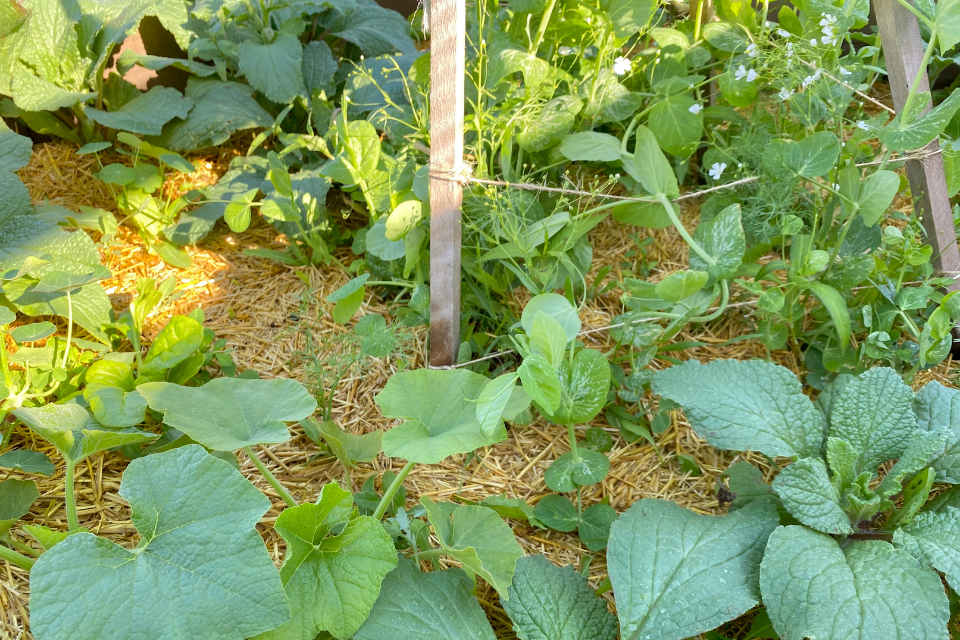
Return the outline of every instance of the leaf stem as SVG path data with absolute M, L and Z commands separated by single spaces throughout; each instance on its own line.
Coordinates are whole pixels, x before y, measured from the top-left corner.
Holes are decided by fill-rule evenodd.
M 716 259 L 704 250 L 693 238 L 677 216 L 670 201 L 665 194 L 662 193 L 657 195 L 658 199 L 664 207 L 671 222 L 693 252 L 703 259 L 710 267 L 716 265 Z
M 30 571 L 35 563 L 35 560 L 19 553 L 8 547 L 0 545 L 0 559 L 5 560 L 18 567 L 27 571 Z
M 253 450 L 251 445 L 242 448 L 244 452 L 258 470 L 288 506 L 293 507 L 299 506 L 297 502 L 287 490 L 280 483 L 277 479 L 262 462 Z
M 541 20 L 533 43 L 530 52 L 534 57 L 543 41 L 547 27 L 557 2 L 557 0 L 549 0 L 543 12 Z
M 394 479 L 390 486 L 386 488 L 382 497 L 376 509 L 373 514 L 373 518 L 378 521 L 382 518 L 397 492 L 402 485 L 403 481 L 415 465 L 413 461 L 408 461 Z
M 573 457 L 575 462 L 579 462 L 583 459 L 580 456 L 579 451 L 576 440 L 576 436 L 573 424 L 568 424 L 567 426 L 569 443 Z
M 911 86 L 906 100 L 901 111 L 901 118 L 899 127 L 902 131 L 910 122 L 911 110 L 912 105 L 916 97 L 919 86 L 925 74 L 934 49 L 937 43 L 938 37 L 936 26 L 932 24 L 930 39 L 913 82 Z M 902 0 L 900 4 L 905 4 Z
M 72 461 L 67 461 L 66 465 L 65 486 L 65 506 L 67 514 L 68 526 L 68 530 L 72 532 L 80 529 L 77 513 L 74 491 L 75 475 L 75 468 L 76 462 Z
M 902 6 L 915 15 L 918 19 L 932 30 L 934 29 L 934 22 L 917 9 L 907 0 L 897 0 Z M 920 68 L 925 71 L 926 66 L 922 65 Z

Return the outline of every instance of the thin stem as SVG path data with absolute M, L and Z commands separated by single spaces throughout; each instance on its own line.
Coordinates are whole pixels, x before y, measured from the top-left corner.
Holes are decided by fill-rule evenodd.
M 376 509 L 373 514 L 373 518 L 378 521 L 382 518 L 397 492 L 400 488 L 404 479 L 410 472 L 416 463 L 413 462 L 407 462 L 396 477 L 389 487 L 387 487 Z
M 61 364 L 61 368 L 66 369 L 68 361 L 70 348 L 72 340 L 73 320 L 73 310 L 71 294 L 68 289 L 66 292 L 66 296 L 68 309 L 68 324 L 67 329 L 66 344 L 63 357 Z
M 700 40 L 702 16 L 703 14 L 703 7 L 707 0 L 698 0 L 698 2 L 695 14 L 694 35 L 694 42 L 698 42 Z
M 913 82 L 906 100 L 901 111 L 900 130 L 908 125 L 910 121 L 911 111 L 911 107 L 917 95 L 918 90 L 924 76 L 931 57 L 938 40 L 938 34 L 935 25 L 931 25 L 931 34 L 930 39 Z M 904 0 L 900 0 L 902 5 Z
M 907 0 L 897 0 L 901 5 L 916 16 L 919 20 L 925 24 L 933 31 L 935 24 L 921 12 L 917 9 Z M 926 65 L 922 65 L 920 69 L 926 69 Z
M 283 487 L 277 479 L 262 462 L 254 452 L 252 446 L 243 447 L 244 452 L 258 470 L 288 506 L 294 507 L 298 506 L 298 504 L 288 491 Z
M 548 24 L 557 2 L 557 0 L 549 0 L 543 12 L 539 27 L 536 33 L 535 39 L 531 47 L 530 53 L 535 56 L 543 40 Z
M 30 571 L 35 563 L 35 560 L 19 553 L 5 546 L 0 545 L 0 559 L 5 560 L 18 567 L 27 571 Z
M 573 424 L 567 424 L 569 444 L 571 448 L 571 452 L 575 461 L 579 463 L 582 459 L 580 456 L 578 448 L 576 441 L 576 436 Z
M 712 266 L 716 264 L 716 259 L 704 250 L 693 238 L 677 216 L 672 204 L 665 194 L 660 193 L 657 197 L 666 210 L 667 214 L 673 225 L 688 245 L 690 249 L 703 259 L 708 265 Z
M 80 526 L 77 514 L 75 497 L 74 493 L 75 473 L 75 462 L 69 461 L 66 464 L 65 487 L 65 505 L 67 514 L 68 526 L 68 530 L 71 532 L 79 530 Z

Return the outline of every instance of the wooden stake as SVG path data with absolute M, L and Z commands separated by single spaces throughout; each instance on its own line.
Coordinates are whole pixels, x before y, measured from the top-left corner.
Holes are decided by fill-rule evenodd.
M 930 155 L 920 160 L 913 160 L 906 163 L 907 175 L 915 202 L 915 207 L 922 220 L 929 242 L 933 249 L 933 266 L 956 279 L 950 290 L 960 289 L 956 278 L 960 269 L 960 254 L 946 184 L 942 158 L 939 154 L 939 143 L 935 139 L 921 151 Z M 922 61 L 924 44 L 921 39 L 917 17 L 894 0 L 876 0 L 874 5 L 895 109 L 901 112 Z M 924 72 L 918 92 L 930 91 L 928 77 Z
M 465 0 L 432 0 L 430 10 L 431 54 L 431 92 L 430 97 L 431 173 L 448 175 L 459 170 L 463 159 L 463 135 L 465 52 Z M 458 182 L 431 177 L 430 184 L 431 235 L 430 240 L 430 286 L 431 298 L 429 354 L 431 367 L 455 365 L 459 347 L 460 303 L 462 185 Z

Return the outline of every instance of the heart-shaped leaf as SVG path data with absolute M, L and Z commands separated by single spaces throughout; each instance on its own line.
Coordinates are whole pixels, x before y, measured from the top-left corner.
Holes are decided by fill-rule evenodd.
M 534 322 L 538 314 L 543 313 L 559 323 L 565 332 L 568 342 L 575 339 L 580 330 L 582 325 L 576 309 L 565 297 L 554 293 L 544 293 L 536 296 L 530 300 L 524 308 L 521 317 L 521 326 L 528 335 L 534 332 Z
M 591 420 L 603 409 L 610 384 L 610 369 L 608 361 L 600 352 L 590 349 L 583 349 L 574 356 L 572 366 L 568 358 L 562 362 L 557 374 L 561 389 L 561 401 L 557 411 L 548 411 L 546 406 L 540 406 L 541 413 L 553 422 L 564 425 L 585 423 Z
M 580 448 L 576 455 L 571 451 L 564 454 L 553 462 L 544 475 L 544 481 L 551 490 L 563 493 L 574 492 L 578 486 L 584 486 L 600 482 L 608 473 L 610 466 L 610 461 L 604 454 L 588 449 Z
M 0 455 L 0 468 L 7 469 L 16 469 L 27 473 L 48 476 L 52 475 L 55 470 L 55 466 L 47 456 L 40 452 L 22 449 L 8 451 Z

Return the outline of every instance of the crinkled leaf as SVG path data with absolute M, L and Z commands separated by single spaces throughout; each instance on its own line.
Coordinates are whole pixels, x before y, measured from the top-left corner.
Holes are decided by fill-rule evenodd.
M 0 171 L 15 171 L 25 166 L 29 163 L 32 152 L 32 142 L 30 138 L 25 136 L 20 135 L 11 130 L 4 125 L 0 125 Z
M 616 599 L 622 637 L 655 640 L 680 640 L 710 630 L 749 611 L 759 602 L 756 580 L 757 569 L 768 537 L 778 524 L 776 510 L 769 501 L 760 501 L 723 517 L 698 515 L 671 502 L 657 499 L 643 499 L 634 504 L 613 524 L 607 551 L 607 566 Z
M 92 534 L 80 533 L 67 538 L 42 555 L 31 572 L 31 629 L 37 636 L 53 640 L 92 640 L 102 638 L 105 628 L 115 637 L 169 640 L 192 637 L 213 640 L 241 640 L 273 628 L 289 619 L 288 607 L 279 576 L 255 527 L 271 503 L 230 465 L 206 453 L 199 445 L 189 445 L 131 461 L 124 474 L 120 494 L 131 506 L 133 523 L 143 538 L 135 552 Z
M 812 402 L 803 394 L 801 384 L 794 374 L 782 367 L 762 361 L 748 361 L 718 360 L 704 365 L 692 360 L 658 373 L 651 382 L 654 392 L 681 405 L 696 432 L 717 448 L 737 451 L 756 450 L 771 456 L 794 456 L 807 457 L 818 455 L 823 437 L 820 418 Z
M 557 567 L 542 555 L 523 557 L 518 561 L 514 578 L 509 590 L 510 599 L 501 601 L 520 640 L 615 640 L 618 632 L 617 620 L 607 609 L 606 602 L 594 594 L 586 579 L 575 571 L 572 566 Z
M 88 117 L 102 126 L 143 135 L 160 135 L 163 125 L 175 118 L 185 118 L 193 107 L 193 101 L 181 95 L 179 91 L 173 88 L 157 86 L 126 103 L 118 110 L 109 112 L 89 107 L 85 110 Z
M 906 552 L 882 541 L 852 541 L 841 548 L 832 537 L 798 526 L 780 527 L 770 536 L 760 570 L 760 583 L 763 601 L 775 629 L 783 640 L 801 640 L 808 637 L 835 640 L 851 638 L 890 638 L 900 640 L 920 638 L 947 639 L 946 624 L 949 617 L 948 600 L 938 574 L 922 566 Z
M 314 40 L 308 43 L 303 50 L 302 73 L 307 95 L 311 96 L 317 91 L 323 91 L 331 95 L 334 88 L 332 82 L 339 66 L 327 42 Z
M 950 587 L 956 592 L 960 587 L 960 509 L 953 507 L 947 507 L 939 512 L 927 512 L 917 515 L 913 522 L 896 530 L 893 539 L 894 545 L 907 551 L 918 560 L 944 574 Z
M 11 450 L 0 455 L 0 468 L 7 469 L 16 469 L 27 473 L 51 476 L 55 470 L 55 467 L 48 456 L 38 451 L 20 449 L 18 450 Z
M 730 491 L 735 495 L 730 506 L 731 511 L 742 508 L 757 500 L 772 500 L 782 510 L 782 505 L 772 486 L 764 481 L 762 472 L 751 464 L 745 461 L 739 461 L 729 467 L 725 473 Z
M 495 635 L 477 599 L 471 592 L 473 585 L 469 577 L 461 570 L 456 568 L 423 574 L 412 560 L 405 559 L 384 579 L 380 595 L 367 620 L 354 636 L 355 640 L 495 640 Z
M 523 149 L 529 152 L 538 152 L 547 150 L 561 142 L 569 131 L 583 107 L 583 101 L 571 95 L 563 95 L 547 101 L 540 110 L 531 114 L 522 120 L 516 138 L 518 145 Z
M 287 552 L 280 574 L 291 608 L 291 620 L 274 630 L 258 636 L 258 640 L 312 640 L 322 631 L 327 631 L 339 638 L 348 638 L 360 628 L 378 598 L 384 577 L 397 566 L 397 554 L 390 537 L 377 521 L 368 516 L 352 516 L 352 495 L 333 482 L 324 486 L 316 504 L 306 503 L 283 511 L 274 526 L 287 543 Z M 337 535 L 330 535 L 335 528 Z
M 402 15 L 392 10 L 381 7 L 371 0 L 363 0 L 358 3 L 357 8 L 329 27 L 332 36 L 341 38 L 358 46 L 366 56 L 378 56 L 398 52 L 411 54 L 415 52 L 414 44 L 410 36 L 410 26 Z
M 880 463 L 900 456 L 917 424 L 913 411 L 914 393 L 891 368 L 873 368 L 857 376 L 846 385 L 834 403 L 829 417 L 830 435 L 846 439 L 861 455 L 857 470 L 875 472 Z
M 296 36 L 286 33 L 280 33 L 272 43 L 263 44 L 249 40 L 240 43 L 237 49 L 240 73 L 244 75 L 253 87 L 265 95 L 268 99 L 281 104 L 287 103 L 294 99 L 304 85 L 304 79 L 302 71 L 303 55 L 303 47 Z
M 932 381 L 923 387 L 916 395 L 914 407 L 919 427 L 926 431 L 946 431 L 947 437 L 944 453 L 931 463 L 936 473 L 936 481 L 960 485 L 960 390 L 945 387 L 937 381 Z
M 800 522 L 812 528 L 825 533 L 840 535 L 845 535 L 852 532 L 850 520 L 840 505 L 840 497 L 828 474 L 826 465 L 821 458 L 804 458 L 788 466 L 780 472 L 774 480 L 772 485 L 787 511 Z
M 316 408 L 316 401 L 298 381 L 290 379 L 267 380 L 235 378 L 217 378 L 200 387 L 187 387 L 165 382 L 142 383 L 137 389 L 153 410 L 163 412 L 164 423 L 183 432 L 195 441 L 213 450 L 230 451 L 251 445 L 286 442 L 290 435 L 285 422 L 298 421 L 311 415 Z
M 482 577 L 497 590 L 503 600 L 508 598 L 507 591 L 513 576 L 517 560 L 525 555 L 509 526 L 491 508 L 480 506 L 460 505 L 450 513 L 424 495 L 420 502 L 427 510 L 429 520 L 444 552 L 461 562 L 464 567 Z
M 126 445 L 143 443 L 158 436 L 134 428 L 112 429 L 98 424 L 88 410 L 76 404 L 49 404 L 41 407 L 31 408 L 21 408 L 14 411 L 14 415 L 22 421 L 33 431 L 56 446 L 58 450 L 66 461 L 76 463 L 100 451 Z

